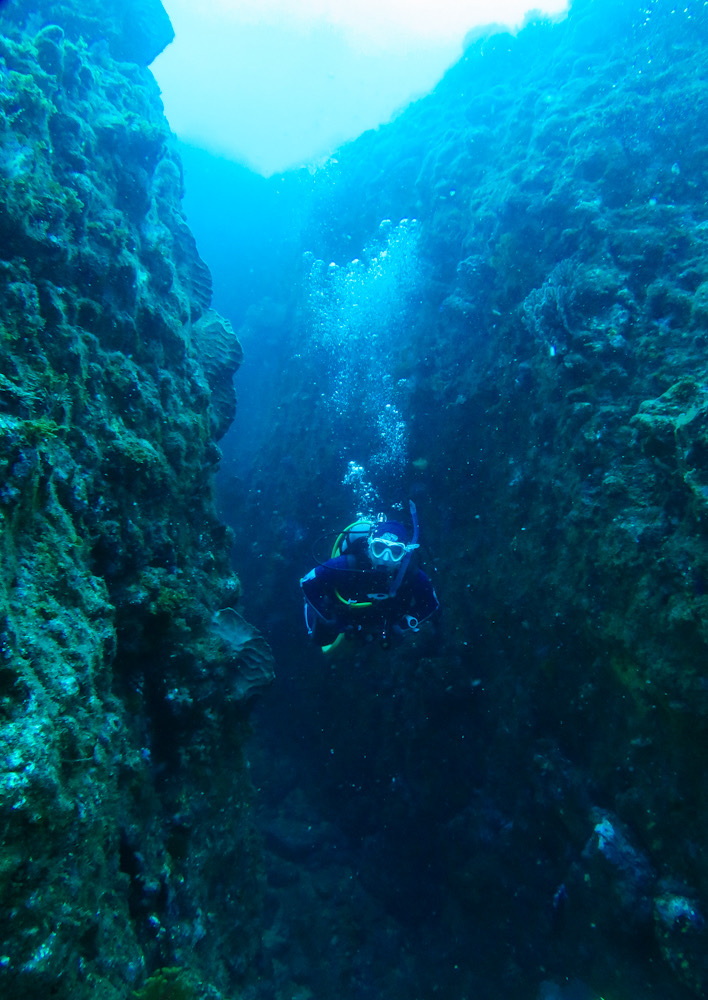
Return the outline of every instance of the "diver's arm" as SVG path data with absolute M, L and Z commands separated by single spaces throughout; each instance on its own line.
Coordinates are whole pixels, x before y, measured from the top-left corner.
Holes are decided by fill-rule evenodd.
M 336 570 L 331 569 L 328 565 L 324 564 L 313 569 L 301 579 L 300 583 L 305 599 L 316 615 L 327 625 L 335 625 L 337 621 L 337 608 L 334 596 L 334 587 L 336 579 Z

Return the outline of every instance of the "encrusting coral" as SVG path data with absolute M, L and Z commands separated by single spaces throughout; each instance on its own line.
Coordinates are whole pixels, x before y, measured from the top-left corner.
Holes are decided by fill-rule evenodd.
M 127 997 L 157 965 L 182 965 L 216 987 L 241 975 L 257 938 L 252 918 L 259 904 L 259 868 L 247 806 L 250 789 L 240 762 L 247 725 L 239 660 L 210 630 L 214 612 L 237 601 L 241 589 L 228 564 L 229 537 L 213 509 L 211 475 L 220 456 L 215 440 L 233 416 L 231 377 L 241 361 L 240 347 L 228 324 L 210 309 L 210 280 L 181 212 L 182 175 L 154 80 L 145 66 L 173 37 L 167 16 L 158 1 L 127 3 L 14 3 L 0 6 L 0 809 L 3 848 L 0 869 L 0 993 L 26 997 Z M 224 886 L 210 849 L 218 838 L 220 855 L 234 858 L 235 886 Z M 221 892 L 220 919 L 204 930 L 206 901 Z M 210 347 L 212 337 L 229 346 L 219 366 Z

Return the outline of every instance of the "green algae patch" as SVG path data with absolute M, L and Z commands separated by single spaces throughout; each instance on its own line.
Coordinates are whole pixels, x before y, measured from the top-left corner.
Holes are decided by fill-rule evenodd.
M 705 330 L 708 329 L 708 281 L 703 281 L 697 288 L 693 296 L 691 311 L 691 317 L 693 325 Z
M 621 688 L 631 699 L 634 709 L 643 715 L 652 709 L 655 705 L 658 692 L 652 684 L 652 679 L 642 667 L 626 653 L 616 653 L 610 659 L 610 667 Z
M 149 977 L 145 984 L 133 994 L 133 1000 L 203 1000 L 206 996 L 193 976 L 184 969 L 176 967 L 169 967 L 160 970 Z
M 689 491 L 696 517 L 700 522 L 708 518 L 708 387 L 692 377 L 683 377 L 656 399 L 642 402 L 637 413 L 632 419 L 632 424 L 637 428 L 646 454 L 677 470 Z
M 142 472 L 152 479 L 159 480 L 167 471 L 163 468 L 164 460 L 152 442 L 127 428 L 120 420 L 115 419 L 110 427 L 105 454 L 108 468 L 114 474 Z

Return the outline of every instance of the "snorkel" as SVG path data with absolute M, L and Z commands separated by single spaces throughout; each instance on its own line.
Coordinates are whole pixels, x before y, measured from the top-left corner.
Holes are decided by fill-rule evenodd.
M 416 507 L 413 501 L 409 499 L 409 506 L 413 528 L 413 535 L 410 543 L 411 547 L 418 547 L 419 527 L 417 517 Z

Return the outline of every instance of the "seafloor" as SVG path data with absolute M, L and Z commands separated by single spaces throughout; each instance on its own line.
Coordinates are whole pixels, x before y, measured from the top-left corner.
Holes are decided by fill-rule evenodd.
M 160 0 L 30 0 L 0 4 L 0 934 L 0 996 L 16 999 L 433 1000 L 693 1000 L 708 993 L 708 360 L 708 7 L 699 0 L 576 0 L 567 19 L 476 40 L 431 95 L 345 148 L 324 168 L 256 182 L 220 166 L 223 191 L 241 187 L 252 206 L 234 226 L 243 246 L 208 228 L 210 213 L 229 218 L 217 183 L 191 220 L 215 275 L 215 289 L 183 213 L 183 168 L 148 65 L 173 36 Z M 329 661 L 306 643 L 298 580 L 352 515 L 411 499 L 419 506 L 424 562 L 443 604 L 439 642 L 430 631 L 391 651 L 374 645 Z

